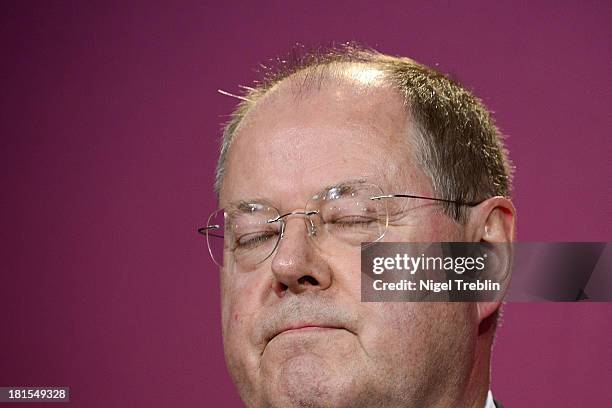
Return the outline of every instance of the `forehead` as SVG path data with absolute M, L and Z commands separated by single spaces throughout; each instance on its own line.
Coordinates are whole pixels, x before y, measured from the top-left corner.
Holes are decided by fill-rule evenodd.
M 391 184 L 423 184 L 424 174 L 415 163 L 410 135 L 412 128 L 409 117 L 399 94 L 376 80 L 374 74 L 357 77 L 350 76 L 341 80 L 323 81 L 315 87 L 303 88 L 303 82 L 290 80 L 280 85 L 256 104 L 246 116 L 237 131 L 226 161 L 225 176 L 220 194 L 221 205 L 238 200 L 264 198 L 279 205 L 295 206 L 325 186 L 348 180 L 363 179 L 379 185 L 388 192 Z

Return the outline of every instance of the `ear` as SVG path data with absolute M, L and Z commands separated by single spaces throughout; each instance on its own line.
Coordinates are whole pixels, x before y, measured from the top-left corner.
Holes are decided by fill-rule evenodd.
M 516 212 L 515 207 L 509 199 L 500 196 L 496 196 L 488 199 L 476 206 L 471 208 L 469 214 L 466 226 L 467 240 L 474 242 L 489 243 L 510 243 L 514 242 Z M 512 256 L 512 249 L 511 245 L 493 245 L 491 248 L 496 260 L 490 259 L 500 268 L 508 268 L 508 274 L 511 268 Z M 501 299 L 497 302 L 478 302 L 477 306 L 478 312 L 478 319 L 481 323 L 499 309 L 501 303 Z
M 511 201 L 505 197 L 497 196 L 488 199 L 470 209 L 468 218 L 467 227 L 468 239 L 473 242 L 514 242 L 516 211 Z

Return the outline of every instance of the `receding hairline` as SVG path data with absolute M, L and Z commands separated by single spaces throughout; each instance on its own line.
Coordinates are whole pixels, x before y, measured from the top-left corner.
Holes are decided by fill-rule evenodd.
M 275 98 L 288 93 L 297 102 L 315 92 L 319 92 L 324 88 L 336 86 L 354 85 L 375 91 L 388 91 L 397 97 L 397 101 L 405 108 L 407 107 L 405 99 L 398 88 L 392 84 L 391 79 L 383 69 L 374 62 L 352 61 L 336 61 L 321 65 L 309 66 L 299 70 L 285 77 L 271 86 L 255 98 L 250 98 L 250 103 L 243 113 L 242 117 L 232 136 L 236 136 L 242 124 L 248 121 L 248 117 L 257 111 L 258 107 Z M 411 113 L 406 109 L 407 114 Z

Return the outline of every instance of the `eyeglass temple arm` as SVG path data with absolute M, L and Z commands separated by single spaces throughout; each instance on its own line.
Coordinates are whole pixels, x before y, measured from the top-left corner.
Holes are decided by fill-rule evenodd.
M 472 207 L 481 203 L 479 202 L 466 202 L 459 200 L 452 200 L 437 198 L 428 197 L 415 195 L 401 194 L 393 194 L 391 195 L 386 195 L 376 196 L 369 198 L 372 200 L 376 200 L 386 198 L 412 198 L 430 200 L 442 202 L 452 203 L 454 204 L 468 206 Z
M 198 228 L 197 232 L 201 234 L 206 235 L 206 234 L 210 236 L 220 238 L 224 238 L 224 236 L 222 235 L 211 233 L 207 231 L 213 230 L 217 230 L 220 229 L 220 225 L 216 224 L 212 224 L 214 225 L 209 225 L 199 228 Z

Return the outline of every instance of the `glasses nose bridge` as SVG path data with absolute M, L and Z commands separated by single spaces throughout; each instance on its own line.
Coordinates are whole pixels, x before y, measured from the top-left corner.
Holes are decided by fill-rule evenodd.
M 317 231 L 314 223 L 311 217 L 320 213 L 316 210 L 308 211 L 295 210 L 297 211 L 288 212 L 268 221 L 268 223 L 277 222 L 281 222 L 281 234 L 280 238 L 282 239 L 284 235 L 287 222 L 285 218 L 296 215 L 304 217 L 308 220 L 308 232 L 310 236 L 315 235 Z

